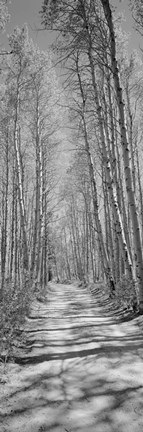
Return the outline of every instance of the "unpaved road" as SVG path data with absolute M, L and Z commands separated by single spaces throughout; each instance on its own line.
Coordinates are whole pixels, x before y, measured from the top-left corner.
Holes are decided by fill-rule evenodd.
M 98 291 L 95 300 L 87 290 L 71 285 L 63 285 L 51 283 L 45 304 L 41 303 L 35 303 L 30 317 L 27 321 L 25 327 L 27 342 L 27 350 L 19 352 L 15 364 L 9 364 L 7 372 L 7 382 L 0 387 L 0 432 L 7 432 L 107 432 L 143 432 L 143 333 L 142 326 L 139 327 L 140 318 L 130 321 L 122 322 L 118 312 L 109 309 L 110 304 L 104 298 L 104 303 L 101 308 L 101 297 Z

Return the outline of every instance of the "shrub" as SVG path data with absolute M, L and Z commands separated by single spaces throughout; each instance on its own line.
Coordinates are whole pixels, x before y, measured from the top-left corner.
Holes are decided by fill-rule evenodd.
M 123 275 L 121 279 L 116 285 L 116 291 L 115 293 L 116 297 L 121 305 L 128 308 L 134 308 L 136 304 L 137 306 L 138 300 L 138 292 L 136 292 L 135 287 L 135 285 L 133 281 L 129 279 L 130 278 L 126 275 Z
M 29 283 L 27 275 L 25 275 L 22 280 L 21 284 L 16 286 L 12 281 L 5 281 L 3 292 L 3 298 L 0 304 L 0 340 L 1 358 L 6 357 L 12 357 L 13 351 L 13 346 L 18 335 L 21 335 L 22 329 L 22 325 L 24 322 L 25 318 L 29 311 L 30 305 L 32 301 L 33 295 L 33 291 L 32 284 Z

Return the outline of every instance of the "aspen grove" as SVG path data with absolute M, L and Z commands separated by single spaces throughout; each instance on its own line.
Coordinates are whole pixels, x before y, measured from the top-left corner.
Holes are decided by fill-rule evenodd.
M 65 85 L 69 95 L 69 111 L 73 129 L 73 139 L 77 148 L 74 160 L 78 159 L 78 168 L 74 162 L 69 175 L 75 175 L 77 180 L 73 191 L 67 192 L 65 218 L 69 215 L 66 228 L 67 246 L 62 242 L 62 249 L 65 256 L 65 273 L 70 273 L 67 269 L 67 252 L 68 254 L 68 267 L 76 267 L 78 272 L 87 279 L 92 267 L 93 275 L 99 273 L 100 261 L 102 265 L 102 275 L 105 279 L 111 291 L 111 295 L 116 292 L 116 287 L 124 278 L 131 282 L 141 312 L 143 308 L 143 258 L 142 247 L 143 241 L 141 157 L 142 153 L 141 139 L 142 135 L 141 124 L 142 120 L 142 78 L 141 63 L 134 52 L 131 56 L 127 55 L 126 43 L 121 35 L 120 24 L 112 12 L 112 8 L 108 0 L 79 0 L 68 2 L 64 0 L 49 1 L 45 0 L 41 12 L 41 21 L 45 28 L 54 30 L 58 34 L 54 48 L 60 60 L 66 76 Z M 79 165 L 82 172 L 79 180 Z
M 1 269 L 0 292 L 1 324 L 5 328 L 8 315 L 13 328 L 17 319 L 25 318 L 34 295 L 42 297 L 49 282 L 52 278 L 58 282 L 78 280 L 82 285 L 102 281 L 110 297 L 140 313 L 143 313 L 143 184 L 142 173 L 143 83 L 142 60 L 136 51 L 128 55 L 127 48 L 128 42 L 126 34 L 121 32 L 121 17 L 115 16 L 110 0 L 43 0 L 40 15 L 42 29 L 53 32 L 55 39 L 50 48 L 45 52 L 40 50 L 29 37 L 27 25 L 15 28 L 8 38 L 9 50 L 1 49 L 0 56 L 0 173 L 1 182 L 0 193 L 1 215 L 0 240 L 0 263 Z M 2 33 L 9 18 L 7 1 L 0 0 L 0 30 Z M 134 5 L 130 2 L 131 7 L 135 12 L 137 29 L 142 32 L 141 1 L 136 1 Z

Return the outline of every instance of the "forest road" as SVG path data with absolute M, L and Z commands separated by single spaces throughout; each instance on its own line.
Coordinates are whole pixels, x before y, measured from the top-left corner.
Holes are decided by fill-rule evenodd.
M 50 283 L 47 292 L 47 300 L 43 303 L 37 301 L 33 305 L 32 312 L 25 325 L 25 331 L 28 349 L 19 351 L 16 362 L 8 364 L 6 384 L 0 384 L 0 432 L 7 432 L 129 432 L 143 432 L 143 330 L 139 323 L 139 318 L 130 321 L 122 322 L 117 311 L 109 310 L 108 299 L 104 298 L 101 307 L 101 295 L 98 287 L 94 298 L 87 289 L 75 286 Z

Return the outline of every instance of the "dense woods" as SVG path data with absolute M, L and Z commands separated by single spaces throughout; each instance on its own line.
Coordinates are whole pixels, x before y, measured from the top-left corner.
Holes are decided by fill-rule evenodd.
M 52 65 L 52 56 L 50 52 L 41 52 L 29 38 L 27 26 L 20 29 L 16 28 L 9 37 L 9 55 L 1 53 L 1 77 L 0 90 L 1 100 L 0 123 L 0 138 L 1 142 L 0 153 L 0 159 L 1 187 L 0 191 L 1 207 L 1 277 L 0 296 L 2 312 L 1 319 L 2 328 L 5 332 L 11 321 L 11 328 L 18 325 L 18 321 L 24 319 L 35 291 L 38 295 L 42 295 L 44 288 L 50 278 L 51 269 L 50 260 L 53 255 L 51 222 L 52 216 L 51 209 L 54 204 L 53 195 L 56 188 L 58 179 L 56 171 L 56 154 L 62 135 L 59 129 L 62 123 L 62 117 L 59 113 L 57 106 L 61 98 L 55 71 Z
M 44 0 L 40 14 L 43 29 L 57 31 L 57 37 L 52 47 L 46 52 L 41 52 L 29 37 L 27 25 L 22 28 L 15 28 L 9 38 L 9 51 L 1 50 L 0 57 L 0 171 L 1 182 L 0 193 L 1 218 L 0 239 L 0 254 L 1 274 L 0 287 L 1 321 L 3 329 L 7 327 L 7 319 L 16 326 L 17 320 L 24 318 L 33 295 L 42 296 L 49 280 L 53 277 L 57 282 L 76 279 L 85 284 L 102 280 L 107 287 L 111 297 L 117 296 L 135 309 L 143 310 L 143 190 L 142 167 L 143 87 L 142 60 L 137 53 L 128 54 L 127 37 L 121 31 L 121 17 L 116 17 L 108 0 L 72 0 L 68 3 L 64 0 Z M 61 167 L 58 163 L 59 154 L 69 149 L 69 142 L 72 150 L 68 159 L 66 175 L 60 180 Z M 9 17 L 6 1 L 0 0 L 0 28 L 2 32 Z M 141 1 L 136 1 L 131 7 L 134 11 L 138 31 L 142 31 Z M 63 72 L 60 80 L 57 75 L 56 62 Z
M 64 258 L 65 276 L 68 277 L 73 273 L 82 279 L 88 279 L 92 273 L 94 279 L 104 277 L 113 295 L 116 291 L 116 285 L 125 279 L 132 282 L 132 288 L 139 301 L 141 311 L 143 304 L 143 264 L 142 247 L 143 237 L 142 208 L 141 148 L 142 96 L 142 79 L 141 62 L 135 53 L 128 57 L 126 43 L 121 33 L 119 20 L 114 18 L 109 1 L 74 1 L 69 4 L 64 1 L 44 1 L 41 13 L 42 21 L 45 28 L 57 31 L 58 35 L 54 48 L 66 73 L 65 86 L 69 96 L 69 113 L 73 131 L 73 139 L 77 147 L 73 163 L 68 174 L 71 183 L 70 192 L 65 185 L 65 212 L 66 228 L 62 229 L 62 237 L 66 239 L 61 241 L 62 254 Z M 134 8 L 136 15 L 141 17 L 139 10 L 140 2 L 136 2 Z M 63 260 L 61 265 L 63 273 Z

